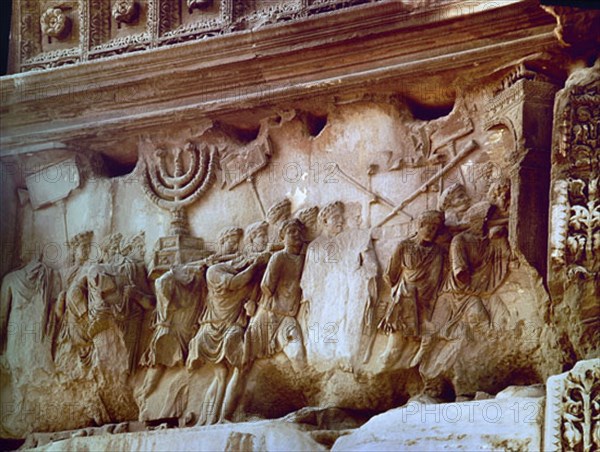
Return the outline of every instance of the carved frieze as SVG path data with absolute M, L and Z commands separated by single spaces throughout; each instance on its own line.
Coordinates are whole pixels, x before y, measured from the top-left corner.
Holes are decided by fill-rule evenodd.
M 428 120 L 414 118 L 407 106 L 380 101 L 359 101 L 330 107 L 323 128 L 313 135 L 308 115 L 294 111 L 257 120 L 254 128 L 241 129 L 220 121 L 194 129 L 180 124 L 136 138 L 137 166 L 126 176 L 102 177 L 65 186 L 36 209 L 28 205 L 22 209 L 23 222 L 32 230 L 45 213 L 64 208 L 64 234 L 73 249 L 85 248 L 90 236 L 67 235 L 71 230 L 92 230 L 102 252 L 93 259 L 81 250 L 78 264 L 56 264 L 65 273 L 53 313 L 59 324 L 54 347 L 57 382 L 67 385 L 73 380 L 92 387 L 91 413 L 77 418 L 102 424 L 123 420 L 157 421 L 167 419 L 181 426 L 222 422 L 256 412 L 265 417 L 274 416 L 255 400 L 266 397 L 285 413 L 302 407 L 311 396 L 316 404 L 343 404 L 385 410 L 397 399 L 419 396 L 435 401 L 465 397 L 477 390 L 493 391 L 515 381 L 511 375 L 533 375 L 546 365 L 539 334 L 528 344 L 524 322 L 533 321 L 542 329 L 543 299 L 532 288 L 537 273 L 519 256 L 511 238 L 517 214 L 514 193 L 523 190 L 523 180 L 512 177 L 523 160 L 509 158 L 518 146 L 501 119 L 489 128 L 488 118 L 476 113 L 486 107 L 475 90 L 472 105 L 461 97 L 448 115 Z M 568 201 L 588 206 L 590 189 L 574 185 L 564 193 Z M 92 221 L 75 214 L 82 204 L 94 206 Z M 390 374 L 398 373 L 399 388 L 386 386 Z M 531 219 L 532 213 L 521 207 L 519 220 Z M 498 338 L 511 347 L 497 347 Z M 144 236 L 132 236 L 142 228 Z

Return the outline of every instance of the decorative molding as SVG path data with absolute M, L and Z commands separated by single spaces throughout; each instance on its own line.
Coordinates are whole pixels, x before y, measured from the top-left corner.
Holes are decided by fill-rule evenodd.
M 37 20 L 39 12 L 39 2 L 36 0 L 22 0 L 20 3 L 20 60 L 23 62 L 42 52 L 41 39 L 41 29 Z
M 260 27 L 369 3 L 380 2 L 384 0 L 357 0 L 349 1 L 329 0 L 313 1 L 305 0 L 283 1 L 254 9 L 232 0 L 146 0 L 143 5 L 137 0 L 77 0 L 72 3 L 78 8 L 79 43 L 77 49 L 44 52 L 41 44 L 40 3 L 35 0 L 16 0 L 14 9 L 19 12 L 20 22 L 19 34 L 20 46 L 20 58 L 17 69 L 21 71 L 52 67 L 124 53 L 128 53 L 195 40 Z M 146 30 L 140 33 L 138 27 L 128 35 L 111 39 L 111 20 L 115 20 L 118 25 L 133 23 L 140 14 L 143 7 L 147 12 Z M 70 30 L 70 18 L 65 15 L 66 21 L 60 32 L 49 29 L 49 38 L 63 39 Z M 191 17 L 184 21 L 186 14 Z
M 520 3 L 488 13 L 475 15 L 472 23 L 459 16 L 444 20 L 433 32 L 439 17 L 428 13 L 414 17 L 397 3 L 380 2 L 333 14 L 304 19 L 301 24 L 289 24 L 284 34 L 278 25 L 260 28 L 250 33 L 233 34 L 179 46 L 172 51 L 136 52 L 122 58 L 103 60 L 99 55 L 93 79 L 88 65 L 67 66 L 58 71 L 4 77 L 2 81 L 3 105 L 2 137 L 3 153 L 18 152 L 24 142 L 31 144 L 49 140 L 65 142 L 82 135 L 81 117 L 95 117 L 85 125 L 87 137 L 102 137 L 102 130 L 138 132 L 158 127 L 166 121 L 197 121 L 198 111 L 205 117 L 256 107 L 281 100 L 331 98 L 335 101 L 343 93 L 363 95 L 366 90 L 387 94 L 408 85 L 420 92 L 439 82 L 440 75 L 454 81 L 459 73 L 474 80 L 480 72 L 490 73 L 526 52 L 544 52 L 557 45 L 552 33 L 553 19 L 538 7 Z M 452 49 L 434 39 L 436 33 L 445 33 L 456 30 Z M 52 100 L 57 89 L 70 95 L 68 107 Z M 513 31 L 516 26 L 530 30 L 531 36 L 515 38 Z M 387 63 L 382 65 L 377 49 L 390 49 Z M 155 2 L 155 9 L 149 8 L 148 14 L 158 17 L 160 3 Z M 86 48 L 82 46 L 82 54 L 68 58 L 86 61 Z M 330 58 L 333 49 L 343 51 L 344 58 Z M 30 108 L 25 115 L 17 104 L 27 101 Z M 180 70 L 177 80 L 168 75 L 175 66 Z M 159 42 L 158 29 L 152 28 L 152 42 Z M 50 66 L 50 61 L 35 61 L 35 67 Z M 397 41 L 404 38 L 407 46 L 397 47 Z M 61 121 L 47 122 L 49 113 Z M 89 108 L 90 95 L 95 99 L 93 110 Z M 146 108 L 150 99 L 158 108 Z M 496 25 L 492 36 L 489 31 L 491 22 Z M 43 90 L 43 86 L 57 86 L 52 90 Z M 424 68 L 423 76 L 414 78 Z M 141 71 L 130 71 L 137 66 Z
M 105 42 L 110 39 L 110 18 L 109 11 L 110 7 L 109 0 L 90 0 L 88 9 L 89 15 L 89 34 L 88 32 L 90 47 L 91 48 L 102 45 Z

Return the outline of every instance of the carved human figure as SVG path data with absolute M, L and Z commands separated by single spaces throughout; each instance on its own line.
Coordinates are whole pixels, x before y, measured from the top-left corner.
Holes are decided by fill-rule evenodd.
M 280 235 L 286 248 L 273 254 L 268 263 L 261 285 L 262 296 L 256 314 L 251 320 L 245 335 L 246 354 L 245 361 L 251 364 L 255 359 L 270 357 L 282 350 L 290 360 L 295 370 L 299 371 L 303 369 L 306 363 L 304 347 L 300 327 L 296 319 L 302 298 L 300 283 L 305 257 L 302 253 L 304 244 L 304 224 L 297 219 L 291 219 L 282 224 Z
M 51 351 L 53 320 L 53 309 L 59 287 L 58 279 L 52 269 L 43 262 L 43 255 L 37 254 L 33 260 L 21 268 L 9 273 L 3 278 L 0 293 L 0 354 L 4 356 L 9 369 L 16 396 L 14 402 L 20 407 L 26 397 L 27 389 L 30 384 L 42 382 L 50 378 L 54 370 Z
M 374 304 L 377 297 L 377 289 L 376 278 L 378 266 L 369 231 L 354 229 L 344 230 L 344 203 L 337 201 L 322 207 L 319 216 L 323 233 L 308 245 L 305 264 L 301 282 L 304 299 L 301 315 L 308 363 L 318 370 L 325 371 L 336 367 L 350 372 L 361 362 L 368 358 L 371 342 L 364 332 L 370 329 Z M 333 296 L 337 302 L 330 302 Z
M 175 266 L 155 280 L 156 307 L 154 313 L 151 339 L 140 360 L 140 366 L 148 367 L 142 386 L 137 388 L 135 395 L 141 413 L 148 398 L 157 387 L 166 369 L 185 365 L 188 354 L 188 345 L 197 330 L 199 316 L 203 308 L 206 295 L 205 271 L 207 267 L 206 263 L 202 262 Z
M 506 218 L 509 214 L 510 202 L 511 198 L 510 179 L 503 177 L 493 181 L 490 185 L 487 195 L 487 201 L 496 207 L 493 213 L 495 218 Z
M 188 344 L 195 332 L 203 298 L 205 265 L 188 264 L 175 266 L 155 280 L 156 308 L 153 329 L 153 334 L 148 348 L 144 353 L 141 360 L 141 364 L 147 366 L 161 366 L 172 367 L 182 365 L 186 362 Z
M 502 227 L 488 228 L 488 222 L 494 208 L 488 202 L 482 201 L 472 206 L 464 216 L 469 229 L 453 237 L 450 247 L 450 265 L 449 274 L 438 298 L 432 320 L 440 332 L 433 340 L 421 342 L 421 347 L 412 364 L 419 365 L 419 369 L 426 382 L 430 381 L 452 366 L 465 342 L 478 334 L 485 334 L 491 327 L 490 309 L 498 309 L 485 305 L 488 299 L 504 281 L 509 271 L 510 251 L 506 236 L 506 229 Z
M 246 256 L 255 256 L 266 249 L 268 242 L 268 222 L 262 221 L 251 225 L 247 228 L 246 241 L 243 254 L 237 253 L 237 246 L 242 236 L 241 230 L 237 228 L 227 229 L 220 235 L 216 253 L 202 260 L 173 267 L 154 282 L 157 302 L 152 336 L 150 343 L 141 360 L 140 364 L 148 367 L 143 384 L 136 392 L 139 406 L 143 407 L 145 400 L 156 388 L 166 368 L 184 365 L 188 357 L 188 346 L 198 329 L 198 319 L 204 308 L 207 292 L 206 271 L 209 266 L 221 262 L 234 260 L 238 263 Z M 260 295 L 260 279 L 262 275 L 257 271 L 248 286 L 250 292 L 245 308 L 251 310 L 251 303 L 256 302 Z
M 445 222 L 446 226 L 453 230 L 459 229 L 464 223 L 462 218 L 471 205 L 471 200 L 463 184 L 455 183 L 446 188 L 442 193 L 439 200 L 438 209 L 445 213 Z
M 265 221 L 258 221 L 260 222 L 253 223 L 246 228 L 244 236 L 245 238 L 245 242 L 244 251 L 246 254 L 261 253 L 267 249 L 268 245 L 268 233 L 269 223 Z
M 597 131 L 595 129 L 595 125 L 592 120 L 592 116 L 587 106 L 579 106 L 576 111 L 576 121 L 573 127 L 573 134 L 575 139 L 575 143 L 589 145 L 591 140 L 595 140 Z
M 207 295 L 206 300 L 206 308 L 201 318 L 198 331 L 189 344 L 188 369 L 192 370 L 208 362 L 215 364 L 215 376 L 206 393 L 204 407 L 215 407 L 212 411 L 201 410 L 198 419 L 200 425 L 224 421 L 231 415 L 236 404 L 240 385 L 240 376 L 243 365 L 243 346 L 244 330 L 248 320 L 244 305 L 248 298 L 247 287 L 256 272 L 266 265 L 269 254 L 265 253 L 252 258 L 247 258 L 239 255 L 239 247 L 242 231 L 238 228 L 228 228 L 220 234 L 219 242 L 224 255 L 232 256 L 231 260 L 211 265 L 206 272 Z
M 444 223 L 444 213 L 437 211 L 425 211 L 418 217 L 418 229 L 415 236 L 401 241 L 394 250 L 383 277 L 384 281 L 391 287 L 392 301 L 378 327 L 387 333 L 399 333 L 389 335 L 387 347 L 381 360 L 387 365 L 400 361 L 400 367 L 409 367 L 419 342 L 433 333 L 429 324 L 438 292 L 443 281 L 445 252 L 435 241 L 436 235 Z
M 266 251 L 269 246 L 268 237 L 269 224 L 265 221 L 261 221 L 252 224 L 247 227 L 245 233 L 245 240 L 244 255 L 250 258 L 256 257 Z M 262 268 L 257 268 L 252 279 L 248 285 L 248 296 L 247 301 L 244 306 L 249 316 L 254 315 L 258 303 L 261 296 L 261 282 L 266 265 Z
M 89 335 L 93 343 L 93 366 L 106 378 L 124 379 L 138 362 L 139 333 L 144 309 L 150 309 L 154 307 L 151 293 L 148 287 L 142 258 L 144 242 L 143 235 L 136 236 L 125 247 L 121 248 L 122 235 L 118 233 L 108 237 L 102 244 L 102 260 L 100 264 L 91 265 L 87 273 L 85 282 L 87 286 L 88 298 Z
M 283 200 L 278 202 L 269 208 L 266 215 L 266 219 L 269 224 L 269 241 L 273 246 L 275 248 L 281 249 L 281 245 L 279 241 L 279 231 L 282 223 L 291 217 L 291 201 L 285 197 Z
M 299 219 L 303 223 L 305 227 L 305 238 L 306 242 L 310 242 L 317 238 L 319 234 L 318 219 L 319 210 L 318 206 L 314 206 L 299 210 L 294 216 Z
M 88 315 L 88 295 L 85 280 L 89 265 L 93 233 L 89 230 L 73 237 L 69 243 L 69 259 L 68 266 L 62 273 L 62 290 L 58 297 L 56 308 L 56 313 L 59 320 L 58 336 L 53 346 L 55 350 L 54 355 L 57 371 L 71 379 L 83 377 L 90 366 L 92 343 L 88 333 L 89 322 Z

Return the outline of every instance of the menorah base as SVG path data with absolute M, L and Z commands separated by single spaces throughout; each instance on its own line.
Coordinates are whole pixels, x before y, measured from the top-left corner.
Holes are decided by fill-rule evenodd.
M 179 265 L 205 258 L 213 253 L 204 246 L 204 242 L 202 238 L 176 234 L 159 238 L 156 244 L 152 260 L 149 265 L 149 276 L 152 280 L 157 278 L 167 271 L 174 265 Z

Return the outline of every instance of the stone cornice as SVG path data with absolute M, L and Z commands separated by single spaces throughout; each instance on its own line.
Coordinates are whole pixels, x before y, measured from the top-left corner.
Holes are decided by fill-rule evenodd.
M 451 103 L 451 92 L 459 74 L 485 74 L 526 55 L 556 50 L 557 45 L 553 32 L 555 20 L 532 1 L 503 2 L 499 8 L 484 8 L 481 3 L 463 2 L 436 9 L 409 12 L 399 2 L 384 2 L 350 10 L 176 46 L 48 70 L 18 74 L 2 78 L 1 142 L 3 155 L 15 153 L 23 146 L 46 141 L 77 141 L 122 133 L 141 133 L 166 123 L 197 121 L 203 118 L 218 119 L 245 109 L 297 102 L 304 99 L 370 90 L 417 97 L 426 90 L 437 90 L 450 97 L 436 101 Z

